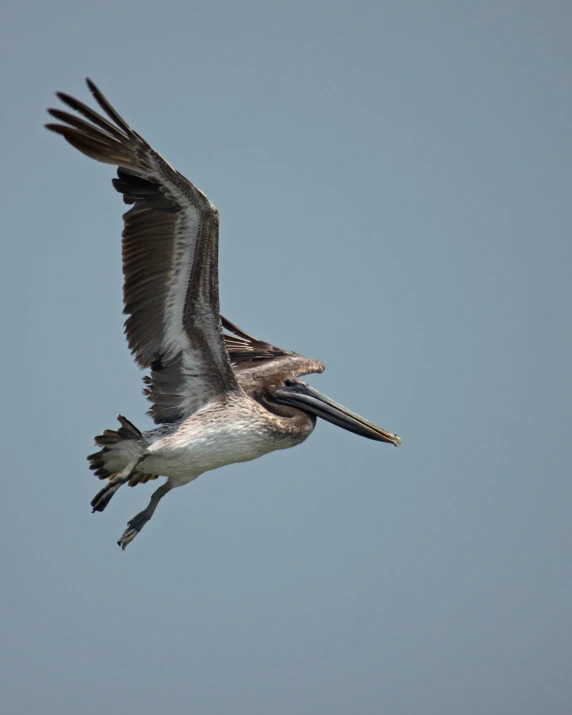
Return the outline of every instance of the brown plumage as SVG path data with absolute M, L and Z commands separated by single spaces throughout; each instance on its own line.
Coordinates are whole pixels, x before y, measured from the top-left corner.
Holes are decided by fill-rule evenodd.
M 58 122 L 45 125 L 87 156 L 118 168 L 112 184 L 130 208 L 124 215 L 122 245 L 125 334 L 137 364 L 150 372 L 144 377 L 145 393 L 151 403 L 150 413 L 158 428 L 143 433 L 121 415 L 118 430 L 106 430 L 94 440 L 101 449 L 87 458 L 97 477 L 110 480 L 92 501 L 93 511 L 103 511 L 121 484 L 141 484 L 162 474 L 169 480 L 155 491 L 147 508 L 131 520 L 119 543 L 125 548 L 151 517 L 160 499 L 172 488 L 187 483 L 204 472 L 231 463 L 253 459 L 274 450 L 299 445 L 312 431 L 318 416 L 370 439 L 400 444 L 399 438 L 341 407 L 301 381 L 298 376 L 322 372 L 325 365 L 253 337 L 220 315 L 218 281 L 218 211 L 204 193 L 163 159 L 123 119 L 89 79 L 87 85 L 105 117 L 66 93 L 57 93 L 60 100 L 77 114 L 57 109 L 47 110 Z

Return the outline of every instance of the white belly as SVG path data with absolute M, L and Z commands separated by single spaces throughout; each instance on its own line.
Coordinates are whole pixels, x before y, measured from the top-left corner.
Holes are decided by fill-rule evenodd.
M 204 408 L 180 425 L 176 431 L 153 442 L 147 450 L 147 455 L 140 465 L 143 471 L 169 477 L 175 485 L 179 486 L 193 480 L 204 472 L 234 463 L 252 460 L 277 449 L 293 446 L 297 441 L 278 439 L 264 419 L 257 420 L 253 414 L 249 414 L 246 420 L 242 410 L 227 409 L 222 410 L 217 406 Z

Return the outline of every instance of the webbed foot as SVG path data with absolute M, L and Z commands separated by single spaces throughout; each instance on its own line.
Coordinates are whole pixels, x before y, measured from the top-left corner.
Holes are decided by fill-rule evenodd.
M 145 524 L 149 521 L 151 517 L 146 509 L 138 514 L 129 521 L 126 529 L 121 537 L 117 542 L 123 551 L 129 543 L 133 540 L 142 529 Z

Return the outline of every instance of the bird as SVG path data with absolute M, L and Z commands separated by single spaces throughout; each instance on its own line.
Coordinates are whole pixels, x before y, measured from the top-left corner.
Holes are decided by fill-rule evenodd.
M 148 373 L 144 376 L 144 393 L 152 405 L 148 412 L 157 427 L 142 432 L 124 416 L 118 415 L 119 429 L 106 429 L 93 439 L 99 450 L 88 457 L 90 469 L 106 484 L 91 501 L 92 512 L 102 512 L 122 485 L 136 486 L 161 477 L 167 479 L 154 491 L 146 508 L 131 519 L 117 543 L 124 551 L 152 517 L 161 499 L 169 492 L 192 481 L 205 472 L 235 463 L 253 460 L 271 452 L 300 445 L 313 431 L 318 417 L 365 438 L 400 446 L 400 437 L 369 422 L 314 389 L 300 377 L 324 371 L 325 364 L 255 338 L 221 315 L 219 306 L 218 267 L 219 212 L 203 192 L 168 163 L 138 133 L 127 124 L 89 77 L 86 82 L 100 112 L 64 92 L 56 92 L 58 98 L 72 113 L 56 107 L 47 110 L 55 121 L 44 125 L 89 158 L 117 167 L 112 183 L 129 208 L 123 216 L 122 250 L 125 338 L 137 364 Z

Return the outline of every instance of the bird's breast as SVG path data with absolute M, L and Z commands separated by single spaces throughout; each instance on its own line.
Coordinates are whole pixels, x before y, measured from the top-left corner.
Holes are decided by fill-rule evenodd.
M 168 435 L 158 437 L 148 449 L 149 454 L 142 464 L 146 471 L 160 474 L 178 480 L 190 481 L 204 472 L 235 463 L 253 460 L 275 450 L 288 448 L 301 443 L 311 433 L 313 426 L 310 420 L 302 423 L 275 416 L 249 400 L 243 404 L 231 405 L 222 410 L 220 405 L 204 408 L 183 422 Z

